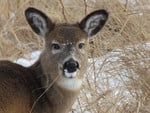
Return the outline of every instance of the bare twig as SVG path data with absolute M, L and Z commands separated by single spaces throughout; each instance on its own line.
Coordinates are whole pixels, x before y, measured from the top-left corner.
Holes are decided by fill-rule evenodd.
M 68 22 L 67 18 L 65 14 L 65 8 L 62 0 L 59 0 L 62 8 L 62 13 L 65 21 Z
M 56 81 L 57 79 L 58 81 L 59 76 L 55 76 L 57 77 L 53 80 L 55 81 L 51 81 L 53 82 L 49 84 L 49 85 L 41 95 L 37 98 L 33 104 L 31 109 L 30 112 L 31 113 L 33 112 L 33 110 L 37 103 L 42 97 L 52 86 Z
M 84 0 L 85 11 L 85 15 L 87 15 L 87 6 L 88 8 L 86 0 Z
M 80 107 L 81 113 L 83 113 L 82 106 L 80 100 L 80 98 L 77 98 L 78 103 Z

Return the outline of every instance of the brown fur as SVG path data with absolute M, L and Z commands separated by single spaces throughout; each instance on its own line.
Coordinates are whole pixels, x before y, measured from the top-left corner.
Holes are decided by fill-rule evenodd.
M 1 61 L 0 64 L 0 113 L 29 113 L 32 108 L 32 106 L 38 97 L 42 94 L 44 90 L 38 88 L 42 88 L 40 80 L 43 74 L 40 63 L 38 62 L 29 68 L 26 68 L 8 61 Z M 49 96 L 49 100 L 48 100 L 45 94 L 38 102 L 35 107 L 33 111 L 33 113 L 67 113 L 70 109 L 70 107 L 73 103 L 77 96 L 79 92 L 80 91 L 68 91 L 55 85 L 54 85 L 48 90 L 50 90 L 48 94 Z
M 46 39 L 47 40 L 45 45 L 47 46 L 46 48 L 41 55 L 40 59 L 32 66 L 30 68 L 26 68 L 21 66 L 17 64 L 12 63 L 8 61 L 1 61 L 0 64 L 0 113 L 30 113 L 30 109 L 31 110 L 34 103 L 39 96 L 43 93 L 46 88 L 46 77 L 48 76 L 50 84 L 58 75 L 57 62 L 61 62 L 59 60 L 60 55 L 56 54 L 57 55 L 52 55 L 51 53 L 46 51 L 50 51 L 48 45 L 50 45 L 51 39 L 51 37 L 56 36 L 58 40 L 62 41 L 64 40 L 66 35 L 65 33 L 61 31 L 61 27 L 60 26 L 50 34 L 48 36 Z M 67 90 L 62 88 L 55 83 L 54 83 L 47 93 L 42 96 L 35 105 L 33 111 L 33 113 L 67 113 L 70 109 L 71 107 L 78 95 L 80 90 L 70 91 Z M 74 43 L 77 43 L 80 39 L 78 34 L 83 31 L 76 27 L 72 27 L 72 32 L 74 32 L 74 35 L 68 40 L 74 41 Z M 83 70 L 83 74 L 86 68 L 87 62 L 85 59 L 87 55 L 75 55 L 79 57 L 80 61 L 83 61 L 81 70 Z M 62 55 L 64 58 L 68 55 L 64 52 Z M 85 38 L 85 34 L 82 33 L 80 36 L 84 36 Z M 79 78 L 82 78 L 82 72 L 80 76 L 79 74 Z M 60 29 L 60 32 L 56 31 Z M 70 25 L 69 28 L 70 30 Z M 72 40 L 75 39 L 77 40 Z
M 80 92 L 82 79 L 87 67 L 87 51 L 88 45 L 87 47 L 88 40 L 87 36 L 91 36 L 95 34 L 102 28 L 106 21 L 108 16 L 107 12 L 104 10 L 98 10 L 92 13 L 85 18 L 84 18 L 82 22 L 77 24 L 53 24 L 51 20 L 42 12 L 34 8 L 28 8 L 25 13 L 27 21 L 33 30 L 39 35 L 44 37 L 45 47 L 38 61 L 30 67 L 27 68 L 11 62 L 7 61 L 0 61 L 0 113 L 66 113 L 70 110 L 72 105 Z M 71 58 L 79 64 L 76 71 L 70 72 L 66 72 L 66 68 L 62 67 L 68 60 L 69 62 Z M 60 48 L 53 48 L 53 45 L 57 42 Z M 79 47 L 79 44 L 83 44 L 86 45 L 82 48 Z

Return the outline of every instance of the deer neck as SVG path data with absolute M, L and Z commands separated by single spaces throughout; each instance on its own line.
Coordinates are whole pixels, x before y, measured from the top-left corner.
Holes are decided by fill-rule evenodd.
M 48 94 L 49 96 L 48 95 L 49 101 L 50 101 L 52 106 L 53 106 L 52 110 L 53 112 L 51 113 L 68 113 L 71 107 L 75 101 L 77 97 L 79 94 L 79 90 L 77 91 L 72 91 L 61 88 L 60 86 L 54 85 Z
M 61 87 L 61 83 L 62 85 L 61 81 L 60 84 L 58 84 L 54 83 L 48 90 L 39 100 L 35 108 L 35 111 L 39 111 L 37 113 L 40 111 L 40 113 L 67 113 L 70 109 L 75 100 L 79 94 L 80 90 L 80 89 L 73 90 L 69 90 L 65 88 Z M 43 86 L 42 87 L 42 80 L 44 76 L 43 75 L 45 74 L 42 69 L 42 67 L 39 60 L 35 64 L 30 67 L 34 72 L 35 74 L 36 72 L 36 76 L 38 84 L 41 84 L 39 87 L 40 91 L 38 93 L 37 91 L 36 98 L 37 98 L 41 95 L 43 94 L 46 89 L 46 88 L 42 88 Z M 37 99 L 34 99 L 34 103 L 36 100 Z M 66 85 L 70 85 L 68 84 L 66 83 Z M 66 82 L 68 81 L 63 81 Z M 42 89 L 40 89 L 41 87 Z

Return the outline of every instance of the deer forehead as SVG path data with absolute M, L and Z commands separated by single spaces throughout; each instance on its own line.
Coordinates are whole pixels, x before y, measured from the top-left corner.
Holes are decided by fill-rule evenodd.
M 66 44 L 72 44 L 76 43 L 75 44 L 79 42 L 87 39 L 86 34 L 78 27 L 74 25 L 58 25 L 58 27 L 57 25 L 51 33 L 50 36 L 52 41 L 54 42 L 54 41 L 59 43 Z

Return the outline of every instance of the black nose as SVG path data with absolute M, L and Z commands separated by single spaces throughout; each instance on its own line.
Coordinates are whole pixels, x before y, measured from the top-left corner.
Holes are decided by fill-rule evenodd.
M 72 59 L 71 59 L 64 63 L 64 67 L 63 65 L 64 70 L 66 70 L 70 73 L 72 73 L 76 71 L 79 67 L 79 66 L 78 62 Z

